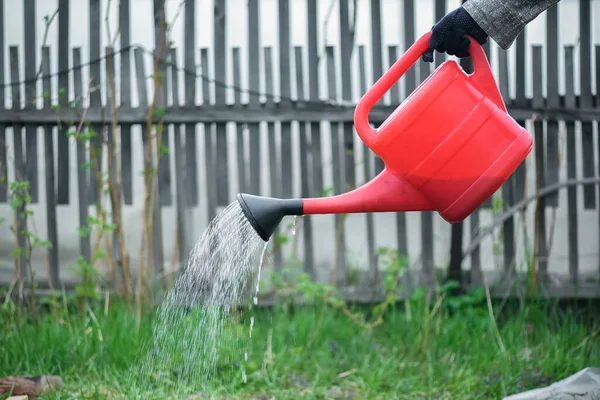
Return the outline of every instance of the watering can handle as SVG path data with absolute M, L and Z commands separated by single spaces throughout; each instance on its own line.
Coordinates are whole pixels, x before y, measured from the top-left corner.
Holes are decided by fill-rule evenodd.
M 419 59 L 428 49 L 431 32 L 428 32 L 414 43 L 373 86 L 371 90 L 365 93 L 356 106 L 354 114 L 354 123 L 358 134 L 368 146 L 377 134 L 377 130 L 368 123 L 368 115 L 372 108 L 383 96 Z M 483 48 L 475 39 L 469 36 L 471 43 L 469 47 L 469 52 L 472 58 L 474 66 L 474 73 L 470 75 L 475 85 L 501 109 L 506 112 L 506 107 L 502 98 Z

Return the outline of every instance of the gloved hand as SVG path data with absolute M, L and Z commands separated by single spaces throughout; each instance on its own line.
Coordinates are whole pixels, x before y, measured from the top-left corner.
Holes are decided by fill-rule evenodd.
M 428 51 L 423 54 L 422 60 L 426 62 L 433 62 L 433 56 L 434 50 L 461 58 L 469 57 L 468 48 L 471 40 L 465 35 L 470 35 L 478 41 L 482 45 L 487 42 L 488 36 L 486 32 L 479 26 L 465 9 L 461 6 L 443 17 L 432 29 Z

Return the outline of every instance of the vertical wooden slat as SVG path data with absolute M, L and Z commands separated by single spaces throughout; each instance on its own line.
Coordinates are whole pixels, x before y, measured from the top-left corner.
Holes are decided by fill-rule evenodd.
M 120 124 L 120 149 L 121 177 L 124 200 L 125 204 L 129 205 L 133 204 L 133 186 L 131 125 L 127 124 Z M 129 49 L 124 49 L 120 55 L 120 107 L 126 108 L 131 106 L 131 53 Z M 119 25 L 121 48 L 127 48 L 130 44 L 130 0 L 120 0 L 119 5 Z
M 279 17 L 279 73 L 281 104 L 289 104 L 289 100 L 291 95 L 290 42 L 290 19 L 289 0 L 278 0 L 279 8 L 278 7 Z M 292 191 L 293 186 L 292 181 L 293 177 L 292 173 L 291 124 L 288 122 L 282 122 L 280 139 L 281 149 L 281 195 L 285 198 L 289 198 L 293 196 Z
M 595 68 L 596 90 L 596 107 L 600 109 L 600 44 L 595 45 Z M 597 143 L 598 147 L 598 151 L 600 152 L 600 132 Z M 598 172 L 600 176 L 600 162 L 598 165 Z M 600 258 L 598 261 L 599 272 L 600 274 Z M 600 220 L 600 211 L 598 214 Z M 600 130 L 600 123 L 598 127 Z M 598 238 L 600 241 L 600 234 Z M 599 185 L 599 191 L 600 189 L 600 183 Z M 600 192 L 599 195 L 600 198 Z
M 341 49 L 341 87 L 342 102 L 352 103 L 352 73 L 351 69 L 352 61 L 351 61 L 354 44 L 354 31 L 352 31 L 350 26 L 349 1 L 340 1 L 340 27 Z M 352 122 L 344 122 L 342 125 L 343 154 L 344 178 L 345 185 L 344 190 L 348 191 L 354 189 L 356 185 L 354 151 L 354 135 Z M 355 9 L 354 12 L 359 12 Z
M 527 100 L 526 95 L 526 30 L 524 30 L 518 37 L 516 41 L 516 92 L 515 103 L 517 106 L 526 107 Z M 514 196 L 513 201 L 516 202 L 524 199 L 526 190 L 526 165 L 524 160 L 514 173 Z M 521 126 L 525 126 L 525 120 L 517 121 Z
M 308 65 L 309 87 L 309 100 L 315 102 L 319 100 L 319 83 L 318 54 L 317 7 L 317 0 L 307 0 L 307 10 L 308 16 L 307 20 L 308 40 Z M 311 136 L 311 146 L 313 170 L 313 191 L 312 196 L 322 193 L 324 189 L 323 184 L 323 164 L 321 148 L 321 128 L 319 122 L 311 122 L 310 126 Z
M 351 29 L 350 24 L 349 1 L 341 1 L 339 6 L 341 47 L 340 51 L 341 89 L 342 102 L 347 103 L 352 102 L 352 76 L 351 65 L 352 52 L 354 45 L 354 33 Z M 355 189 L 356 185 L 354 151 L 354 139 L 353 124 L 350 122 L 345 122 L 341 124 L 342 134 L 341 138 L 342 142 L 341 146 L 342 156 L 340 160 L 343 166 L 341 191 L 349 191 Z M 338 283 L 346 286 L 348 275 L 346 260 L 344 260 L 338 272 Z M 346 239 L 345 224 L 343 221 L 341 226 L 339 227 L 338 236 L 340 243 L 343 243 L 343 248 L 346 248 Z
M 184 64 L 186 73 L 184 75 L 184 106 L 193 107 L 196 102 L 196 76 L 192 73 L 196 71 L 196 28 L 195 24 L 196 18 L 195 14 L 196 10 L 195 5 L 197 1 L 186 1 L 185 5 L 184 38 Z M 185 124 L 184 128 L 185 136 L 185 162 L 184 169 L 186 167 L 185 182 L 187 188 L 185 191 L 186 201 L 189 206 L 198 205 L 198 170 L 197 151 L 196 124 Z
M 24 67 L 25 75 L 25 97 L 24 110 L 32 110 L 36 108 L 35 104 L 36 90 L 36 43 L 36 13 L 35 0 L 24 0 L 24 33 L 25 63 Z M 25 180 L 29 181 L 29 192 L 31 199 L 31 203 L 38 203 L 38 153 L 37 126 L 33 124 L 25 124 L 26 151 L 25 174 Z
M 441 20 L 445 16 L 446 12 L 446 6 L 447 0 L 435 0 L 435 11 L 434 20 L 437 22 Z M 443 63 L 446 59 L 446 53 L 434 53 L 434 60 L 436 68 Z
M 90 0 L 89 5 L 90 44 L 89 45 L 90 51 L 89 55 L 90 63 L 90 72 L 91 86 L 95 87 L 101 84 L 100 44 L 101 12 L 100 0 Z M 90 160 L 92 160 L 92 154 L 96 154 L 99 169 L 102 169 L 102 162 L 104 150 L 102 140 L 102 126 L 98 124 L 92 124 L 91 127 L 96 133 L 96 135 L 89 144 L 90 154 Z M 62 160 L 68 157 L 59 157 L 58 173 L 59 177 L 58 186 L 58 200 L 59 204 L 63 204 L 63 196 L 65 203 L 68 201 L 68 185 L 61 186 L 62 175 L 68 175 L 68 164 L 61 165 Z M 89 173 L 90 175 L 89 182 L 90 204 L 95 204 L 100 196 L 96 171 L 94 165 Z M 93 90 L 90 94 L 90 108 L 101 107 L 102 103 L 100 90 Z M 59 132 L 59 153 L 63 155 L 61 146 L 61 138 L 65 134 Z M 67 188 L 67 192 L 62 192 L 61 187 Z M 86 86 L 83 93 L 87 93 L 88 89 Z M 62 146 L 69 146 L 66 142 Z
M 7 202 L 7 187 L 8 183 L 7 178 L 6 131 L 6 125 L 0 121 L 0 202 Z M 0 35 L 0 110 L 4 110 L 5 106 L 5 80 L 4 76 L 5 72 L 4 67 L 5 67 L 4 46 L 4 35 Z M 0 0 L 0 29 L 4 29 L 4 0 Z
M 186 211 L 189 199 L 185 193 L 188 189 L 187 180 L 187 170 L 186 166 L 187 160 L 187 153 L 183 144 L 181 126 L 178 124 L 174 124 L 174 153 L 175 166 L 176 214 L 177 224 L 176 231 L 179 238 L 178 245 L 178 253 L 179 263 L 181 267 L 185 267 L 187 255 L 191 247 L 190 238 L 188 234 L 189 218 Z M 175 48 L 170 48 L 170 61 L 169 66 L 172 96 L 172 107 L 179 107 L 178 95 L 179 93 L 179 81 L 177 57 L 177 53 Z
M 93 168 L 87 164 L 86 149 L 85 142 L 78 138 L 76 151 L 77 163 L 78 209 L 79 223 L 80 227 L 84 227 L 88 225 L 88 210 L 89 200 L 88 192 L 90 188 L 90 171 L 93 172 Z M 81 48 L 77 47 L 73 49 L 74 81 L 74 96 L 78 104 L 83 104 L 84 98 L 83 89 L 81 59 Z M 79 235 L 80 252 L 86 261 L 91 262 L 91 250 L 90 237 L 87 235 Z
M 434 231 L 433 222 L 433 211 L 425 211 L 421 212 L 421 235 L 422 267 L 425 279 L 429 285 L 435 281 L 434 271 L 435 266 L 434 261 L 434 246 L 433 235 Z M 423 82 L 428 77 L 431 72 L 430 63 L 421 62 L 419 65 L 419 82 Z M 413 82 L 412 87 L 416 86 Z
M 249 59 L 248 63 L 249 101 L 248 107 L 252 109 L 258 109 L 260 106 L 260 98 L 258 94 L 260 90 L 260 59 L 258 56 L 260 53 L 260 46 L 259 29 L 260 25 L 259 16 L 259 0 L 248 0 L 248 54 L 252 55 Z M 249 174 L 248 179 L 249 185 L 248 192 L 260 195 L 261 180 L 260 149 L 260 127 L 258 123 L 250 123 L 248 126 Z
M 270 186 L 271 196 L 277 197 L 281 197 L 281 187 L 280 183 L 281 179 L 279 158 L 280 154 L 276 145 L 275 136 L 275 127 L 273 123 L 268 123 L 267 126 L 268 141 L 269 157 Z M 264 47 L 265 89 L 267 95 L 266 104 L 266 108 L 274 108 L 273 96 L 268 96 L 273 93 L 274 84 L 273 81 L 273 60 L 271 47 Z M 281 251 L 274 252 L 274 267 L 278 272 L 282 267 L 283 260 Z M 278 237 L 280 233 L 280 227 L 278 227 L 274 233 L 274 238 Z M 277 246 L 276 240 L 273 246 Z
M 368 263 L 369 271 L 371 282 L 375 282 L 378 274 L 377 255 L 375 248 L 374 218 L 372 213 L 366 213 L 365 218 L 366 218 Z M 363 45 L 360 45 L 358 49 L 359 63 L 359 82 L 361 95 L 366 92 L 367 88 L 366 65 L 365 49 Z M 365 143 L 362 143 L 363 149 L 363 165 L 365 177 L 365 182 L 370 180 L 374 177 L 372 165 L 372 152 Z
M 205 159 L 207 208 L 208 219 L 212 220 L 216 214 L 217 200 L 218 199 L 216 191 L 217 186 L 216 167 L 216 159 L 214 150 L 213 129 L 214 124 L 204 123 L 205 155 Z M 200 50 L 201 66 L 205 79 L 202 80 L 202 86 L 203 98 L 202 105 L 206 107 L 210 107 L 211 101 L 210 88 L 208 79 L 209 64 L 208 49 L 204 48 Z
M 299 121 L 300 160 L 301 184 L 301 198 L 308 198 L 311 194 L 311 175 L 309 167 L 309 154 L 310 150 L 309 145 L 309 124 Z M 304 216 L 303 221 L 304 266 L 305 272 L 314 278 L 315 276 L 313 249 L 313 236 L 311 219 Z M 297 45 L 294 50 L 295 58 L 296 82 L 298 103 L 302 103 L 305 101 L 304 90 L 304 75 L 302 47 Z
M 113 130 L 112 117 L 113 107 L 116 101 L 115 97 L 116 95 L 111 88 L 111 79 L 116 79 L 114 65 L 114 51 L 112 47 L 108 46 L 105 49 L 105 66 L 106 86 L 106 107 L 108 111 L 108 121 L 106 124 L 106 129 L 107 157 L 110 161 L 111 169 L 109 178 L 113 185 L 116 181 L 116 160 L 114 152 L 114 146 L 115 140 L 114 138 L 118 133 Z
M 226 0 L 215 0 L 214 7 L 214 51 L 215 81 L 223 83 L 226 82 L 227 73 L 226 52 L 226 23 L 227 17 L 226 4 Z M 216 169 L 215 173 L 218 174 L 217 185 L 216 189 L 217 193 L 217 206 L 226 206 L 229 202 L 229 181 L 227 132 L 225 123 L 216 123 Z M 215 106 L 225 106 L 225 89 L 220 85 L 216 85 L 215 90 Z
M 18 50 L 17 46 L 9 46 L 10 68 L 10 79 L 12 83 L 12 110 L 21 110 L 20 78 L 20 74 Z M 22 125 L 19 123 L 13 123 L 13 133 L 14 137 L 13 142 L 15 157 L 14 155 L 15 182 L 24 182 L 24 170 L 23 139 Z M 26 227 L 24 225 L 23 215 L 24 209 L 20 208 L 13 211 L 18 213 L 15 223 L 17 232 L 17 243 L 20 249 L 22 249 L 19 259 L 20 271 L 20 279 L 25 281 L 27 274 L 26 239 L 23 232 Z
M 371 0 L 371 29 L 372 63 L 372 81 L 375 82 L 383 75 L 382 38 L 381 15 L 381 0 Z M 375 175 L 384 170 L 385 165 L 381 157 L 375 156 Z M 383 105 L 383 100 L 382 98 L 376 105 Z
M 579 64 L 580 68 L 580 107 L 587 108 L 593 106 L 593 102 L 591 82 L 591 8 L 591 0 L 579 0 L 579 48 L 580 60 Z M 594 177 L 594 169 L 593 126 L 593 122 L 582 122 L 581 126 L 582 138 L 582 148 L 583 178 Z M 592 184 L 584 184 L 583 189 L 584 209 L 595 209 L 596 197 L 596 186 Z
M 236 138 L 237 150 L 238 184 L 239 192 L 246 192 L 248 184 L 247 177 L 247 168 L 245 156 L 244 124 L 237 124 L 236 128 L 237 132 Z M 234 104 L 241 105 L 241 95 L 240 90 L 236 90 L 241 87 L 240 68 L 240 51 L 239 47 L 234 47 L 232 50 L 233 74 L 233 85 L 236 89 L 234 95 Z
M 404 256 L 408 256 L 408 242 L 406 226 L 406 213 L 400 212 L 396 214 L 397 249 L 399 253 Z M 400 90 L 398 83 L 390 89 L 390 99 L 392 105 L 399 105 L 401 101 L 400 96 Z M 406 93 L 409 94 L 416 88 L 416 80 L 411 80 L 406 76 L 402 78 L 405 80 Z M 397 59 L 397 50 L 395 46 L 391 46 L 388 48 L 390 68 Z M 416 78 L 413 74 L 412 78 Z
M 579 264 L 578 227 L 578 190 L 577 186 L 569 186 L 567 189 L 567 198 L 568 204 L 567 215 L 569 251 L 569 271 L 572 282 L 576 281 L 578 277 Z M 565 48 L 565 107 L 569 109 L 576 109 L 576 99 L 574 87 L 575 76 L 574 59 L 574 45 L 567 45 Z M 567 173 L 567 179 L 572 180 L 577 179 L 577 161 L 575 133 L 575 122 L 571 121 L 566 121 L 566 139 Z
M 400 81 L 397 81 L 389 90 L 391 102 L 392 106 L 396 106 L 400 104 L 400 96 L 401 98 L 400 89 Z M 398 47 L 392 45 L 388 47 L 388 56 L 389 68 L 393 65 L 398 58 Z M 412 87 L 411 88 L 413 91 L 415 86 L 413 82 L 413 84 L 408 86 Z M 401 78 L 404 80 L 406 77 Z
M 545 279 L 547 272 L 547 256 L 546 233 L 545 196 L 541 196 L 537 205 L 535 212 L 535 232 L 537 244 L 536 257 L 538 264 L 537 276 L 541 280 Z M 543 123 L 542 119 L 534 119 L 534 132 L 536 163 L 536 181 L 537 191 L 546 186 L 544 162 L 545 154 L 544 148 Z M 538 73 L 533 73 L 533 99 L 532 104 L 534 108 L 542 108 L 544 102 L 542 88 L 542 74 Z M 541 71 L 543 67 L 542 62 L 542 48 L 539 44 L 532 46 L 532 65 L 533 71 Z
M 319 101 L 319 80 L 318 59 L 317 0 L 307 0 L 307 24 L 308 46 L 308 68 L 309 90 L 309 101 L 314 102 Z M 317 196 L 322 193 L 324 189 L 323 178 L 323 166 L 321 140 L 321 130 L 320 123 L 316 122 L 310 122 L 310 136 L 306 135 L 310 138 L 310 148 L 312 164 L 312 185 L 309 196 Z M 305 217 L 305 229 L 312 229 L 312 216 Z M 316 271 L 313 265 L 311 278 L 316 279 Z M 314 265 L 314 257 L 311 252 L 310 259 Z
M 65 205 L 69 203 L 70 182 L 70 152 L 69 139 L 67 135 L 67 128 L 64 123 L 58 126 L 58 140 L 57 144 L 59 157 L 58 156 L 57 175 L 57 204 L 61 205 Z M 69 0 L 59 0 L 58 29 L 58 71 L 67 71 L 69 67 L 70 37 L 69 29 L 70 19 Z M 90 0 L 89 20 L 90 22 L 90 60 L 94 60 L 100 57 L 100 0 Z M 62 109 L 68 105 L 69 88 L 69 77 L 68 73 L 63 73 L 58 76 L 58 84 L 59 104 Z M 91 67 L 92 74 L 95 78 L 93 85 L 100 85 L 99 65 Z M 90 104 L 90 106 L 101 104 L 96 99 L 100 97 L 100 92 L 91 95 L 95 102 Z M 101 140 L 98 136 L 96 143 Z M 98 71 L 97 75 L 92 72 L 93 71 Z M 38 24 L 33 22 L 31 23 L 35 26 Z
M 166 41 L 166 17 L 164 8 L 165 4 L 164 0 L 153 0 L 153 6 L 154 20 L 155 52 L 154 57 L 158 58 L 159 62 L 157 71 L 153 71 L 154 74 L 158 74 L 158 85 L 155 89 L 157 93 L 154 106 L 158 110 L 165 109 L 167 105 L 167 98 L 166 67 L 169 51 L 169 45 Z M 158 192 L 157 203 L 161 206 L 170 206 L 172 202 L 169 146 L 170 142 L 167 128 L 165 127 L 162 134 L 158 151 L 158 174 L 157 178 L 158 182 L 157 188 Z M 162 220 L 160 216 L 160 212 L 156 211 L 154 215 L 157 231 L 161 233 Z M 157 246 L 153 238 L 153 247 L 158 251 L 161 246 Z M 158 256 L 162 259 L 162 250 Z
M 59 249 L 56 207 L 56 193 L 55 180 L 54 157 L 54 149 L 53 126 L 49 124 L 44 126 L 44 146 L 45 168 L 46 219 L 47 225 L 47 239 L 53 245 L 47 249 L 49 269 L 49 276 L 52 287 L 57 290 L 60 286 L 59 261 L 58 247 Z M 52 92 L 51 88 L 50 69 L 50 49 L 47 45 L 42 48 L 42 62 L 43 92 L 48 95 L 44 99 L 43 107 L 46 109 L 51 109 L 51 96 Z
M 501 49 L 498 50 L 499 64 L 499 86 L 502 96 L 506 103 L 509 103 L 510 99 L 509 94 L 509 76 L 507 52 Z M 515 173 L 502 185 L 501 190 L 503 209 L 507 209 L 513 201 L 514 194 L 515 174 Z M 513 273 L 510 269 L 511 262 L 514 252 L 512 241 L 505 242 L 506 240 L 504 242 L 504 265 L 505 273 Z M 514 232 L 514 218 L 510 216 L 503 224 L 503 231 L 511 233 Z M 497 213 L 502 210 L 492 210 Z M 506 239 L 506 235 L 502 236 Z
M 336 195 L 344 192 L 341 162 L 340 147 L 339 122 L 330 122 L 331 132 L 332 165 L 333 179 L 333 190 Z M 335 214 L 334 218 L 335 224 L 335 228 L 334 245 L 337 251 L 335 257 L 337 264 L 334 263 L 334 269 L 337 275 L 332 275 L 332 279 L 338 283 L 345 275 L 346 267 L 346 249 L 343 231 L 343 215 Z M 328 89 L 329 100 L 333 101 L 337 101 L 336 74 L 335 55 L 333 46 L 326 46 L 327 71 Z
M 513 273 L 511 266 L 515 256 L 514 241 L 514 217 L 509 217 L 503 224 L 503 239 L 504 261 L 504 273 L 509 275 Z M 508 52 L 500 49 L 498 50 L 499 62 L 499 83 L 500 91 L 506 104 L 510 104 L 509 85 L 510 80 L 509 73 Z M 509 179 L 501 186 L 502 206 L 502 210 L 492 210 L 496 215 L 507 209 L 515 202 L 515 188 L 518 174 L 520 174 L 520 169 L 523 165 L 522 163 Z M 517 71 L 517 75 L 523 74 L 517 70 Z M 516 69 L 521 68 L 519 63 Z M 522 40 L 520 37 L 518 40 Z
M 416 22 L 415 4 L 414 0 L 404 0 L 403 5 L 403 14 L 404 36 L 404 50 L 407 50 L 415 41 L 415 20 Z M 410 86 L 406 86 L 405 97 L 407 97 L 414 90 L 416 79 L 417 64 L 411 66 L 404 76 L 405 82 L 410 82 Z
M 558 33 L 559 29 L 558 10 L 558 3 L 546 11 L 547 27 L 546 41 L 547 89 L 547 98 L 546 107 L 551 108 L 560 108 L 560 103 L 558 85 L 559 80 L 558 67 Z M 548 120 L 546 130 L 546 164 L 545 183 L 549 185 L 556 184 L 559 180 L 559 142 L 558 138 L 559 130 L 559 124 L 557 120 Z M 545 201 L 545 206 L 558 206 L 559 196 L 559 192 L 548 195 Z

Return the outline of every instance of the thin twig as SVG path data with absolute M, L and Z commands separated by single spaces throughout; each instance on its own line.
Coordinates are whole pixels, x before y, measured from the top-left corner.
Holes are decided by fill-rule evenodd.
M 42 48 L 46 46 L 47 40 L 49 33 L 49 31 L 51 24 L 59 12 L 59 11 L 58 7 L 50 17 L 45 20 L 46 24 L 42 42 Z M 40 62 L 40 66 L 36 75 L 35 79 L 36 83 L 38 79 L 41 76 L 42 72 L 42 65 Z

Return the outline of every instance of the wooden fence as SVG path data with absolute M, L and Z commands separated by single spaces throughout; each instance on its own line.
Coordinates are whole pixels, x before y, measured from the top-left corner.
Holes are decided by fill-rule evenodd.
M 0 185 L 0 203 L 8 203 L 11 181 L 28 180 L 32 204 L 38 204 L 41 190 L 45 190 L 48 242 L 57 243 L 61 224 L 56 209 L 72 203 L 71 192 L 76 190 L 79 226 L 85 226 L 98 199 L 97 176 L 84 168 L 77 168 L 77 182 L 70 181 L 71 152 L 75 150 L 78 167 L 89 162 L 91 150 L 106 151 L 101 135 L 93 139 L 90 146 L 72 146 L 69 132 L 82 121 L 81 111 L 97 132 L 105 131 L 108 142 L 119 137 L 125 209 L 133 204 L 137 174 L 132 162 L 135 152 L 132 130 L 139 125 L 145 141 L 148 109 L 154 88 L 149 91 L 145 57 L 159 54 L 158 73 L 162 77 L 158 100 L 165 125 L 177 129 L 158 167 L 158 208 L 175 208 L 180 239 L 179 256 L 185 258 L 195 238 L 189 234 L 189 210 L 202 207 L 208 220 L 235 198 L 229 164 L 237 165 L 238 192 L 285 197 L 340 193 L 360 184 L 357 173 L 368 180 L 384 167 L 358 139 L 352 127 L 355 100 L 385 71 L 384 56 L 392 62 L 417 38 L 415 0 L 404 0 L 403 43 L 383 48 L 381 0 L 367 2 L 371 17 L 371 44 L 355 44 L 349 1 L 339 2 L 340 47 L 325 46 L 323 58 L 318 36 L 317 0 L 306 0 L 307 46 L 291 46 L 290 0 L 278 0 L 279 49 L 260 45 L 258 28 L 263 22 L 259 0 L 247 1 L 247 37 L 248 65 L 241 65 L 240 48 L 226 46 L 227 0 L 214 1 L 214 52 L 196 46 L 196 0 L 182 2 L 185 34 L 183 49 L 172 47 L 161 53 L 130 43 L 131 1 L 119 1 L 119 47 L 101 48 L 102 11 L 99 0 L 89 0 L 89 54 L 84 55 L 81 48 L 69 46 L 69 0 L 58 0 L 58 70 L 51 71 L 50 47 L 44 46 L 38 61 L 35 27 L 37 20 L 35 0 L 24 0 L 24 47 L 7 46 L 0 34 L 0 142 L 0 169 L 5 185 Z M 568 222 L 558 229 L 568 229 L 568 280 L 557 283 L 548 278 L 546 235 L 536 235 L 533 261 L 537 266 L 537 276 L 551 295 L 595 297 L 600 295 L 599 280 L 579 280 L 580 242 L 587 233 L 578 227 L 581 200 L 586 211 L 595 210 L 598 222 L 598 176 L 593 124 L 600 119 L 600 45 L 592 43 L 592 1 L 580 0 L 578 53 L 580 70 L 575 72 L 576 45 L 565 45 L 563 58 L 559 58 L 558 21 L 560 3 L 542 16 L 547 20 L 547 46 L 536 45 L 526 48 L 525 32 L 516 40 L 516 77 L 509 77 L 509 53 L 497 48 L 496 77 L 509 110 L 515 119 L 532 130 L 536 145 L 529 162 L 534 162 L 535 190 L 526 191 L 527 170 L 525 162 L 504 185 L 496 200 L 490 199 L 464 223 L 469 238 L 462 255 L 470 265 L 470 283 L 476 287 L 483 283 L 481 242 L 501 231 L 502 272 L 513 271 L 519 245 L 517 229 L 525 205 L 535 215 L 532 232 L 549 232 L 546 210 L 559 207 L 560 189 L 567 189 Z M 405 97 L 401 92 L 410 93 L 444 58 L 437 55 L 434 66 L 419 61 L 371 114 L 373 124 L 381 123 Z M 419 213 L 421 253 L 420 268 L 427 284 L 434 276 L 434 213 Z M 300 231 L 304 269 L 315 277 L 323 272 L 313 255 L 323 237 L 313 226 L 316 217 L 305 217 Z M 377 271 L 377 229 L 373 215 L 366 215 L 367 274 Z M 337 267 L 339 285 L 349 285 L 348 237 L 354 234 L 347 229 L 338 239 Z M 117 133 L 110 128 L 112 94 L 102 77 L 114 74 L 117 56 L 120 65 Z M 407 213 L 396 213 L 395 246 L 402 255 L 410 253 Z M 49 280 L 53 287 L 61 287 L 60 245 L 48 248 Z M 154 270 L 158 274 L 164 265 L 161 213 L 155 212 L 155 235 Z M 156 49 L 164 44 L 162 1 L 154 0 Z M 326 192 L 323 152 L 326 143 L 330 143 L 333 192 Z M 533 97 L 526 97 L 526 58 L 532 58 Z M 80 254 L 89 260 L 93 251 L 89 236 L 80 237 Z M 434 0 L 435 21 L 448 12 L 446 0 Z M 228 147 L 227 126 L 234 124 L 237 130 L 236 148 Z M 559 93 L 559 62 L 567 79 L 565 93 Z M 0 0 L 0 24 L 8 18 L 8 2 Z M 566 129 L 566 152 L 559 151 L 559 129 Z M 567 178 L 560 177 L 559 163 L 566 156 Z M 516 78 L 516 97 L 509 96 L 509 81 Z M 282 253 L 275 253 L 275 269 L 285 264 Z M 44 147 L 38 146 L 37 129 L 44 129 Z M 249 85 L 241 85 L 241 69 L 247 69 Z M 485 228 L 479 218 L 486 213 L 492 216 Z M 90 86 L 81 76 L 86 68 L 93 82 Z M 579 73 L 581 93 L 575 94 L 575 77 Z M 298 155 L 300 168 L 296 176 L 292 161 Z M 205 151 L 203 160 L 197 157 L 200 140 Z M 580 125 L 581 144 L 576 143 L 575 129 Z M 227 101 L 226 91 L 235 91 L 233 103 Z M 14 146 L 14 161 L 10 159 L 7 143 Z M 12 96 L 12 107 L 5 107 L 6 94 Z M 297 146 L 292 140 L 292 130 L 299 131 Z M 21 73 L 20 52 L 24 53 L 24 77 Z M 140 105 L 132 106 L 133 88 Z M 183 65 L 177 62 L 178 51 L 183 51 Z M 484 47 L 491 58 L 493 42 Z M 272 156 L 265 160 L 262 143 Z M 58 129 L 57 141 L 51 140 L 53 129 Z M 300 182 L 300 193 L 294 192 L 294 182 Z M 25 247 L 25 236 L 19 235 L 19 245 Z M 595 97 L 591 86 L 594 73 L 596 85 Z M 46 96 L 36 102 L 41 87 Z M 268 177 L 260 168 L 268 162 Z M 260 141 L 265 130 L 268 144 Z M 335 216 L 336 227 L 344 216 Z M 8 138 L 9 127 L 14 133 L 12 140 Z M 207 179 L 200 185 L 201 172 Z M 58 76 L 58 88 L 51 83 Z

